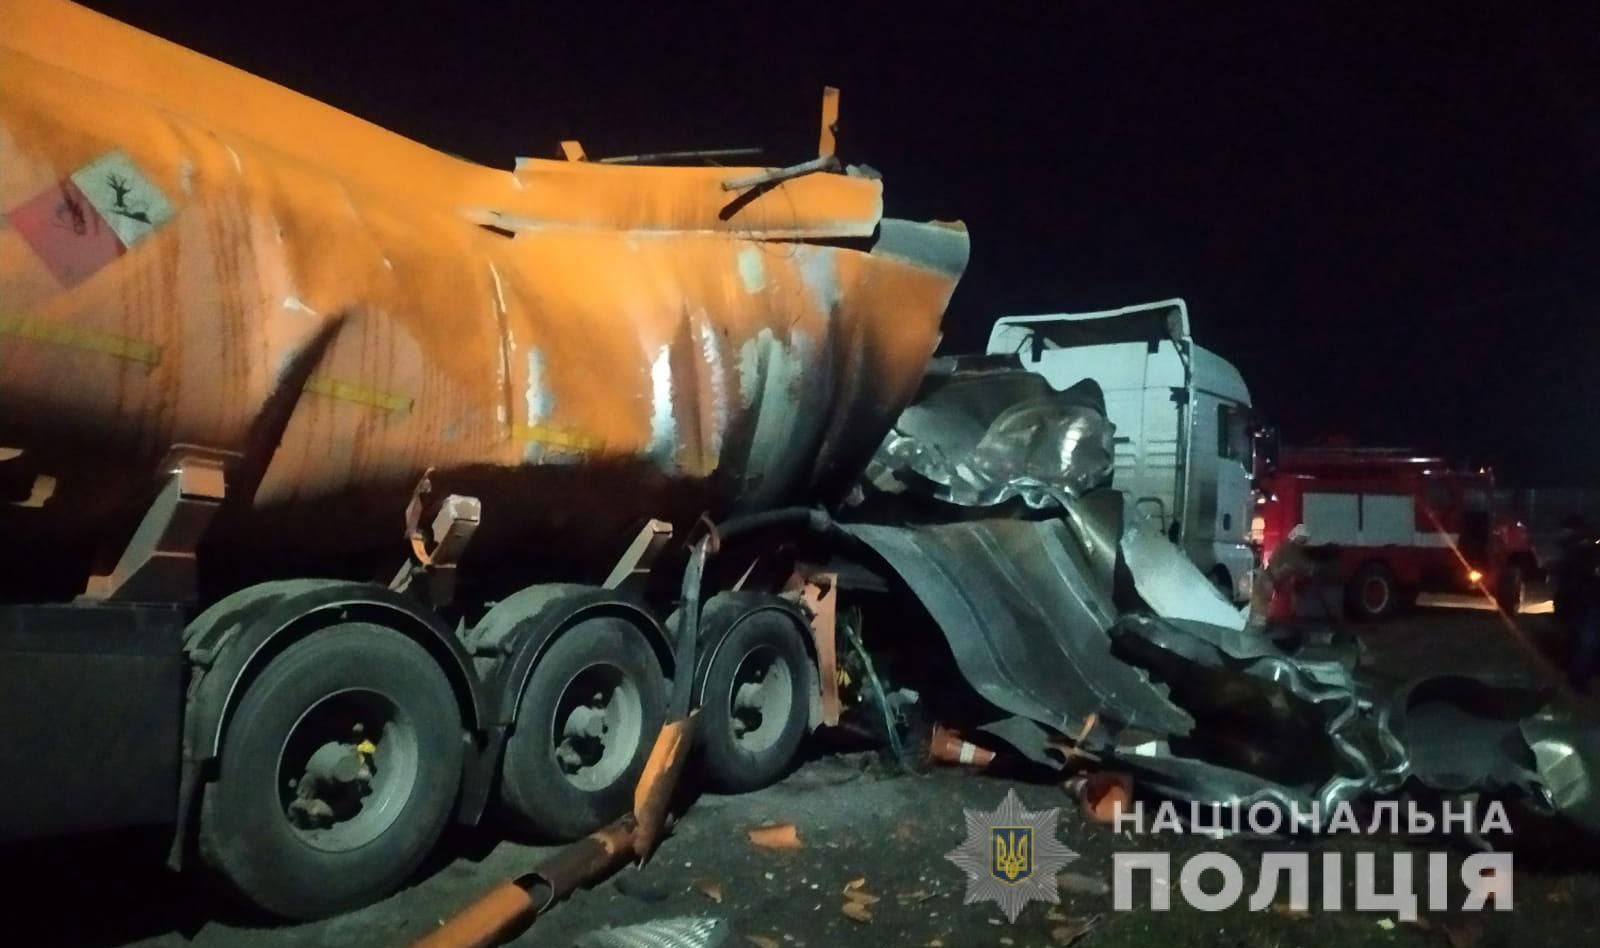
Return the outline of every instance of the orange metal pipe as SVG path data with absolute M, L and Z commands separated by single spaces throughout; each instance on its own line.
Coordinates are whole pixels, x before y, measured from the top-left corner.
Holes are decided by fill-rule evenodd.
M 532 924 L 538 915 L 589 882 L 609 874 L 633 859 L 636 823 L 630 814 L 558 852 L 525 876 L 496 887 L 414 944 L 416 948 L 484 948 L 505 943 Z
M 530 923 L 537 915 L 532 894 L 518 882 L 507 882 L 492 890 L 441 925 L 438 929 L 416 942 L 416 948 L 483 948 L 504 943 L 508 935 Z

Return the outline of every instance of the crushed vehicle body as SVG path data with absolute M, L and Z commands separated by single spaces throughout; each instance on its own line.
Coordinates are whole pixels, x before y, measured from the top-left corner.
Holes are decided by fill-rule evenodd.
M 1581 726 L 1550 708 L 1550 695 L 1521 683 L 1457 676 L 1425 676 L 1389 692 L 1361 679 L 1355 643 L 1279 644 L 1229 601 L 1152 519 L 1140 517 L 1113 482 L 1113 466 L 1094 454 L 1063 450 L 1054 418 L 1089 418 L 1104 429 L 1104 411 L 1084 395 L 1098 389 L 1089 378 L 1060 390 L 1024 382 L 1005 362 L 989 359 L 936 368 L 918 398 L 896 422 L 864 477 L 847 532 L 912 589 L 948 645 L 964 682 L 991 706 L 985 730 L 1034 763 L 1060 769 L 1070 761 L 1063 748 L 1089 753 L 1104 767 L 1126 771 L 1159 796 L 1240 808 L 1263 803 L 1305 826 L 1331 818 L 1336 808 L 1421 787 L 1441 795 L 1514 791 L 1540 810 L 1600 832 L 1591 780 L 1600 752 Z M 1025 406 L 1036 423 L 1032 437 L 1005 430 L 1013 406 Z M 1054 440 L 1056 469 L 1040 464 L 1039 442 Z M 979 444 L 1010 452 L 977 459 Z

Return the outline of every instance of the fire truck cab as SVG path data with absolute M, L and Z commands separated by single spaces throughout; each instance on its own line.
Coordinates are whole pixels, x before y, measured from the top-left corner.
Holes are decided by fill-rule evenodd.
M 1405 449 L 1284 449 L 1274 468 L 1258 479 L 1257 513 L 1251 527 L 1264 564 L 1297 524 L 1305 524 L 1309 544 L 1335 565 L 1350 613 L 1359 618 L 1380 619 L 1410 604 L 1419 592 L 1481 592 L 1490 596 L 1509 613 L 1520 608 L 1525 583 L 1538 574 L 1538 563 L 1525 525 L 1494 510 L 1494 477 L 1488 468 L 1460 470 L 1438 457 L 1419 456 Z

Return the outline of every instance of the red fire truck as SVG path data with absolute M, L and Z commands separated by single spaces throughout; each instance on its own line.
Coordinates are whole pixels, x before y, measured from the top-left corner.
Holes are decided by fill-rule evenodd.
M 1304 523 L 1310 545 L 1342 584 L 1349 611 L 1358 618 L 1382 618 L 1411 603 L 1418 592 L 1485 592 L 1511 613 L 1520 607 L 1524 584 L 1538 573 L 1538 563 L 1524 524 L 1495 510 L 1493 474 L 1486 468 L 1462 470 L 1437 457 L 1426 457 L 1409 450 L 1361 448 L 1285 449 L 1272 468 L 1258 479 L 1257 507 L 1251 530 L 1265 564 L 1295 526 Z

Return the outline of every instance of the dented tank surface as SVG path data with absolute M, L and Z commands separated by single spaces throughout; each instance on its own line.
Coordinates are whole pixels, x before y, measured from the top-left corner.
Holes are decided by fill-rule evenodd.
M 862 501 L 871 502 L 878 495 L 912 495 L 964 507 L 994 507 L 1016 498 L 1035 510 L 1060 506 L 1060 495 L 1078 496 L 1111 483 L 1114 425 L 1107 421 L 1103 393 L 1095 380 L 1087 379 L 1057 392 L 1040 375 L 1023 369 L 1015 358 L 978 357 L 935 360 L 912 404 L 905 409 L 869 463 L 863 481 Z
M 684 520 L 827 496 L 848 487 L 917 385 L 936 344 L 940 318 L 968 257 L 962 226 L 884 220 L 878 179 L 822 172 L 745 190 L 723 186 L 761 169 L 623 166 L 525 159 L 506 172 L 455 159 L 251 75 L 73 5 L 53 0 L 0 0 L 0 447 L 0 469 L 21 462 L 53 481 L 47 501 L 0 507 L 8 530 L 62 537 L 86 533 L 147 503 L 165 457 L 180 444 L 226 453 L 230 503 L 221 530 L 334 552 L 394 539 L 408 495 L 429 467 L 435 491 L 480 495 L 485 515 L 476 548 L 534 534 L 564 539 L 625 529 L 646 514 Z

